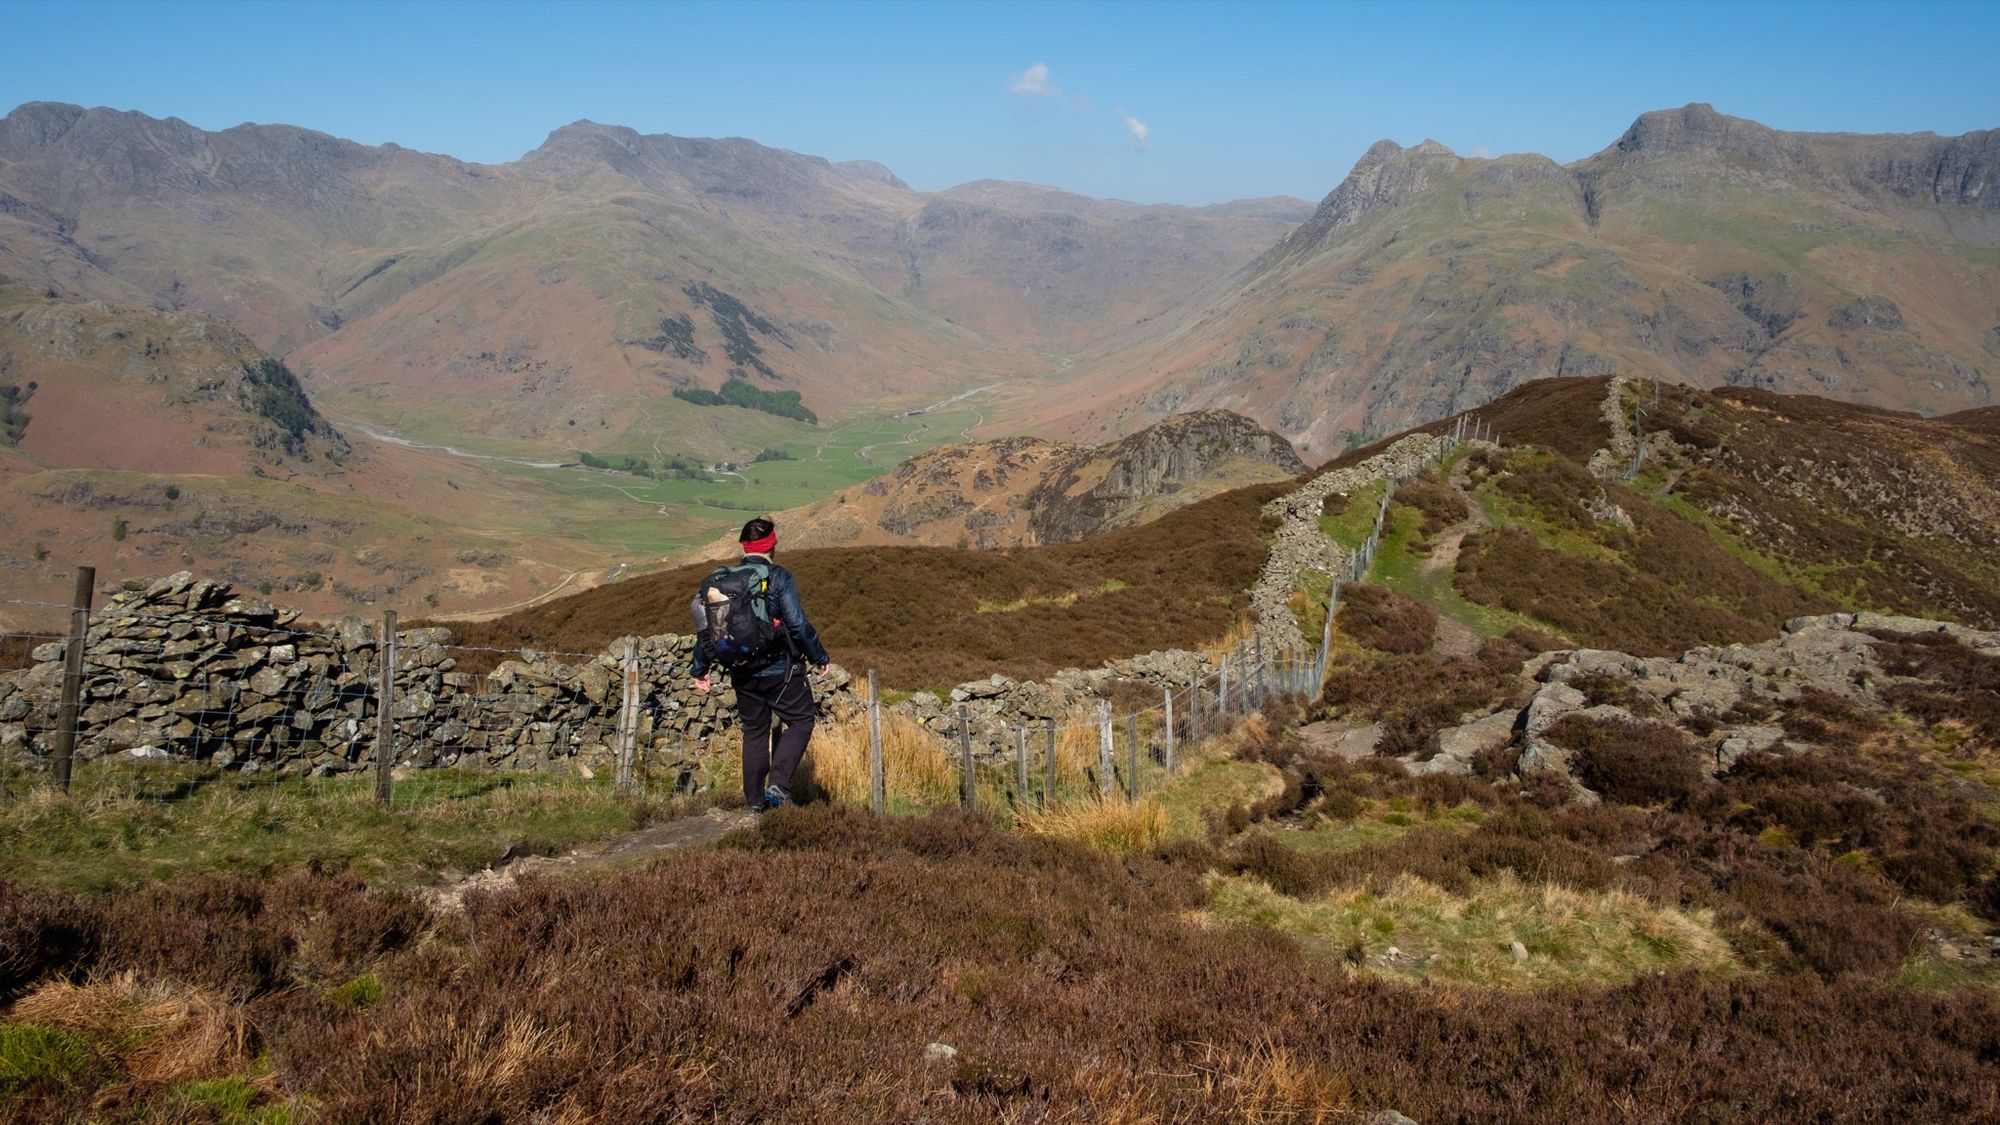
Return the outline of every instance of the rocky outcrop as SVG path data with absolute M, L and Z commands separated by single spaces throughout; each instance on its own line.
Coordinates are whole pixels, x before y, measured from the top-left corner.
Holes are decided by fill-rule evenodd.
M 1585 169 L 1662 160 L 1721 159 L 1762 166 L 1788 177 L 1866 195 L 1880 192 L 1939 204 L 1992 208 L 2000 207 L 2000 130 L 1985 130 L 1947 138 L 1928 133 L 1868 135 L 1782 132 L 1750 120 L 1728 116 L 1703 103 L 1645 113 L 1610 148 L 1584 162 Z
M 1136 526 L 1231 489 L 1291 480 L 1307 468 L 1286 439 L 1233 412 L 1214 410 L 1179 414 L 1108 444 L 1093 446 L 1057 443 L 1024 436 L 942 446 L 902 462 L 893 471 L 807 507 L 777 514 L 792 546 L 826 546 L 918 544 L 986 549 L 1070 542 L 1111 529 Z
M 1552 727 L 1573 715 L 1596 721 L 1647 722 L 1676 726 L 1700 749 L 1702 762 L 1713 772 L 1724 771 L 1748 753 L 1799 746 L 1770 716 L 1808 692 L 1822 693 L 1871 710 L 1886 708 L 1885 691 L 1902 681 L 1884 669 L 1877 650 L 1885 637 L 1938 636 L 1988 656 L 2000 657 L 2000 633 L 1924 619 L 1867 613 L 1839 613 L 1791 620 L 1777 639 L 1762 644 L 1696 648 L 1676 657 L 1643 658 L 1599 649 L 1539 655 L 1522 668 L 1538 685 L 1525 707 L 1464 716 L 1461 724 L 1438 734 L 1427 757 L 1406 763 L 1414 773 L 1471 773 L 1478 753 L 1518 742 L 1520 775 L 1550 779 L 1569 788 L 1578 800 L 1596 800 L 1571 771 L 1571 753 L 1545 736 Z M 1593 694 L 1616 696 L 1620 702 L 1592 704 Z
M 1287 477 L 1304 473 L 1307 467 L 1286 439 L 1240 415 L 1219 409 L 1181 414 L 1133 434 L 1116 443 L 1067 458 L 1028 494 L 1026 505 L 1036 540 L 1044 544 L 1069 542 L 1125 522 L 1124 517 L 1147 510 L 1147 501 L 1172 495 L 1222 469 L 1230 461 L 1242 459 L 1268 465 Z
M 1459 162 L 1449 149 L 1431 140 L 1407 150 L 1392 140 L 1377 141 L 1361 157 L 1344 180 L 1320 204 L 1310 219 L 1283 241 L 1273 253 L 1277 256 L 1303 252 L 1322 243 L 1336 232 L 1360 223 L 1365 216 L 1421 196 L 1430 186 L 1437 171 L 1455 168 Z

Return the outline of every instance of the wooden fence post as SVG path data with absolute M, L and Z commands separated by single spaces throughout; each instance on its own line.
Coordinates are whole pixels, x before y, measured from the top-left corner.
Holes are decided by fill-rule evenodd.
M 1111 704 L 1108 699 L 1099 699 L 1100 756 L 1098 786 L 1101 800 L 1109 800 L 1114 792 L 1115 779 L 1113 734 Z
M 1171 777 L 1175 768 L 1176 739 L 1174 705 L 1172 688 L 1163 689 L 1164 703 L 1164 767 L 1167 774 Z
M 1202 675 L 1198 669 L 1190 674 L 1186 722 L 1187 726 L 1187 738 L 1191 743 L 1197 741 L 1200 736 L 1199 727 L 1201 706 L 1199 696 Z
M 1027 753 L 1027 737 L 1025 724 L 1016 727 L 1014 732 L 1017 763 L 1017 794 L 1015 802 L 1016 808 L 1027 808 L 1029 800 L 1029 773 Z
M 870 770 L 870 797 L 872 810 L 880 815 L 886 808 L 886 784 L 881 727 L 881 699 L 877 671 L 871 668 L 868 674 L 869 708 Z
M 378 652 L 380 683 L 378 691 L 378 728 L 376 748 L 376 796 L 378 803 L 386 807 L 391 803 L 393 789 L 392 770 L 394 754 L 394 678 L 397 613 L 393 610 L 384 610 Z
M 1229 707 L 1229 656 L 1225 653 L 1219 662 L 1219 691 L 1216 715 L 1222 718 L 1225 723 Z
M 1051 804 L 1057 781 L 1057 724 L 1052 718 L 1048 723 L 1046 745 L 1045 776 L 1040 807 L 1046 810 Z
M 1139 723 L 1139 713 L 1128 716 L 1128 746 L 1129 770 L 1126 787 L 1128 799 L 1136 800 L 1139 794 L 1140 754 Z
M 965 706 L 962 702 L 957 708 L 957 713 L 963 777 L 962 798 L 962 805 L 969 810 L 976 808 L 976 787 L 969 715 Z
M 618 754 L 616 766 L 615 791 L 622 796 L 630 796 L 634 787 L 634 761 L 636 756 L 637 724 L 639 709 L 639 675 L 636 639 L 628 639 L 622 663 L 621 689 L 621 704 L 618 722 Z
M 75 571 L 71 610 L 70 628 L 64 652 L 64 669 L 61 683 L 55 743 L 53 749 L 53 767 L 56 780 L 65 793 L 70 787 L 75 743 L 78 731 L 80 702 L 87 632 L 94 590 L 94 567 L 80 566 Z

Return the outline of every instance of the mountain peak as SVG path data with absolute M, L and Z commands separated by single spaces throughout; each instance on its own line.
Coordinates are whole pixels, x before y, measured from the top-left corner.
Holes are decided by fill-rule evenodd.
M 1731 152 L 1761 157 L 1774 156 L 1782 134 L 1756 122 L 1721 114 L 1709 103 L 1691 103 L 1680 108 L 1647 112 L 1641 115 L 1613 146 L 1617 152 L 1631 156 L 1646 157 L 1694 151 Z
M 852 160 L 836 163 L 834 167 L 860 178 L 908 191 L 908 184 L 901 180 L 887 167 L 881 163 L 869 160 Z
M 1450 148 L 1430 138 L 1408 149 L 1387 138 L 1370 146 L 1340 185 L 1324 199 L 1311 219 L 1289 235 L 1277 251 L 1282 254 L 1287 247 L 1312 246 L 1335 231 L 1359 223 L 1364 216 L 1384 207 L 1391 207 L 1422 193 L 1428 186 L 1441 162 L 1416 158 L 1441 156 L 1459 160 Z
M 551 131 L 543 143 L 531 154 L 556 151 L 589 151 L 607 143 L 627 149 L 636 149 L 641 137 L 635 130 L 624 126 L 602 124 L 588 119 L 579 119 Z
M 52 139 L 68 129 L 89 111 L 80 106 L 62 102 L 35 101 L 23 103 L 0 119 L 0 130 L 33 129 L 46 134 L 43 139 Z

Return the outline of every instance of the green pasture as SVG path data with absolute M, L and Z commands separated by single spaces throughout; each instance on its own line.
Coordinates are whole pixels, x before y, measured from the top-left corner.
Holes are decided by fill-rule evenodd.
M 349 400 L 337 412 L 415 442 L 464 451 L 462 487 L 499 487 L 517 499 L 507 531 L 518 535 L 555 537 L 638 565 L 703 544 L 728 533 L 749 517 L 800 507 L 891 470 L 903 460 L 963 437 L 982 417 L 970 399 L 912 416 L 901 403 L 814 426 L 734 407 L 699 407 L 673 400 L 651 403 L 621 432 L 597 424 L 594 416 L 580 417 L 550 442 L 461 436 L 447 410 L 431 407 L 392 410 Z M 708 481 L 654 478 L 572 464 L 583 450 L 607 458 L 636 456 L 658 465 L 671 456 L 709 463 L 734 461 L 743 467 Z M 689 425 L 711 421 L 725 424 L 729 452 L 711 456 L 679 438 Z M 794 459 L 750 462 L 763 449 L 780 449 Z

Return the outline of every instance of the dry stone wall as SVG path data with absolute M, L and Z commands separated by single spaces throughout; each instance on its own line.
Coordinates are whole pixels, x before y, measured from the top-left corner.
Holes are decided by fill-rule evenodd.
M 1006 759 L 1013 755 L 1012 731 L 1017 727 L 1042 728 L 1051 723 L 1096 722 L 1092 715 L 1098 698 L 1109 697 L 1119 685 L 1143 685 L 1160 691 L 1175 690 L 1183 701 L 1190 683 L 1209 680 L 1216 664 L 1208 655 L 1184 650 L 1165 650 L 1113 661 L 1093 670 L 1065 669 L 1042 681 L 1018 681 L 999 675 L 962 684 L 950 691 L 948 699 L 923 691 L 892 708 L 912 717 L 942 739 L 957 740 L 959 707 L 964 707 L 976 757 L 982 761 Z M 1148 699 L 1149 708 L 1164 701 Z
M 1265 513 L 1280 520 L 1273 546 L 1251 595 L 1261 642 L 1272 651 L 1302 651 L 1318 644 L 1303 637 L 1288 604 L 1304 573 L 1310 570 L 1338 574 L 1346 564 L 1348 553 L 1322 532 L 1319 522 L 1328 496 L 1349 494 L 1383 478 L 1405 480 L 1436 460 L 1449 443 L 1446 437 L 1418 433 L 1401 438 L 1382 453 L 1349 467 L 1325 473 L 1266 505 Z
M 226 768 L 322 776 L 372 767 L 379 733 L 380 626 L 354 616 L 307 627 L 293 611 L 185 572 L 149 583 L 133 583 L 94 614 L 87 637 L 76 754 L 83 760 L 114 755 L 204 762 Z M 396 765 L 599 770 L 615 764 L 625 652 L 634 646 L 640 687 L 636 745 L 659 767 L 698 775 L 704 744 L 735 725 L 735 699 L 725 680 L 709 695 L 692 688 L 692 636 L 623 637 L 597 655 L 515 651 L 485 675 L 459 670 L 459 658 L 472 651 L 455 645 L 448 628 L 420 628 L 396 633 L 392 699 Z M 964 702 L 983 759 L 1011 754 L 1011 727 L 1067 719 L 1120 681 L 1178 688 L 1211 670 L 1207 655 L 1175 650 L 1117 660 L 1095 670 L 1067 669 L 1041 682 L 1021 682 L 998 676 L 958 686 L 947 701 L 925 692 L 897 706 L 956 747 L 956 704 Z M 55 641 L 34 650 L 34 667 L 0 675 L 0 752 L 20 761 L 49 755 L 55 741 L 65 645 Z M 849 675 L 836 665 L 814 683 L 823 717 L 846 718 L 865 706 Z
M 251 771 L 271 769 L 328 775 L 372 764 L 379 727 L 380 627 L 350 616 L 323 627 L 299 628 L 297 613 L 184 573 L 117 595 L 94 616 L 87 638 L 77 752 L 84 758 L 113 754 L 190 759 Z M 396 762 L 413 766 L 462 765 L 539 768 L 573 763 L 588 771 L 611 764 L 616 747 L 625 651 L 635 645 L 641 689 L 637 744 L 670 762 L 732 723 L 734 698 L 726 687 L 707 696 L 693 690 L 688 672 L 694 640 L 676 635 L 623 638 L 593 657 L 521 651 L 483 676 L 461 671 L 450 630 L 426 627 L 396 633 L 392 704 Z M 56 641 L 35 651 L 36 666 L 0 677 L 0 750 L 47 754 L 55 736 L 64 644 Z M 835 672 L 820 687 L 824 710 L 857 706 L 844 674 Z

